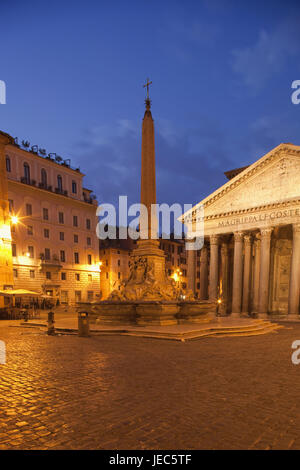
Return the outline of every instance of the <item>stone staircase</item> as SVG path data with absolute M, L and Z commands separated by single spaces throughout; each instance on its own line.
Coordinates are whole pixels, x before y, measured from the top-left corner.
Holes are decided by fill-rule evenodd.
M 112 336 L 129 336 L 180 341 L 185 341 L 194 340 L 211 337 L 244 337 L 261 335 L 271 333 L 276 333 L 279 329 L 284 328 L 282 325 L 266 320 L 259 319 L 243 318 L 232 319 L 229 317 L 211 317 L 200 323 L 194 323 L 182 321 L 180 324 L 163 326 L 157 325 L 142 326 L 136 325 L 123 325 L 115 326 L 90 324 L 90 329 L 91 335 Z M 64 318 L 55 322 L 56 332 L 62 334 L 78 334 L 77 323 L 77 317 L 68 319 Z M 46 320 L 33 320 L 20 325 L 28 327 L 39 327 L 43 329 L 47 326 Z

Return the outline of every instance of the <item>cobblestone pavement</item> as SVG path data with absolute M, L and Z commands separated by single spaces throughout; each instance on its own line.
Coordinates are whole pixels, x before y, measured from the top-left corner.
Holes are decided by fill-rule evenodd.
M 221 338 L 209 338 L 185 343 L 129 337 L 102 337 L 80 338 L 76 336 L 63 336 L 49 337 L 37 329 L 15 328 L 0 323 L 0 339 L 7 344 L 7 365 L 0 365 L 0 449 L 239 449 L 300 449 L 300 409 L 298 405 L 300 386 L 300 367 L 291 363 L 291 343 L 300 338 L 300 324 L 291 324 L 279 333 L 253 337 Z

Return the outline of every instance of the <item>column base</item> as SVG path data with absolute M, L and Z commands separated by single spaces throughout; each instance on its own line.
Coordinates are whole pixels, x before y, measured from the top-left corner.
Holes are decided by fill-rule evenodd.
M 229 315 L 231 318 L 241 318 L 241 313 L 237 313 L 233 312 Z
M 257 313 L 255 316 L 255 318 L 262 319 L 266 320 L 269 319 L 269 315 L 266 313 Z
M 286 316 L 285 314 L 284 321 L 295 321 L 299 322 L 300 320 L 300 315 L 298 314 L 287 314 Z
M 248 312 L 242 312 L 240 315 L 241 318 L 249 318 L 250 316 Z

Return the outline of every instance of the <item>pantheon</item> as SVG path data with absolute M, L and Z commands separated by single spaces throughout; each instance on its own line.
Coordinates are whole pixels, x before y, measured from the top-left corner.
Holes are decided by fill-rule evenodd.
M 189 251 L 188 275 L 189 287 L 195 290 L 197 264 L 200 265 L 200 299 L 218 300 L 220 314 L 236 316 L 251 315 L 263 318 L 271 316 L 293 320 L 299 319 L 300 263 L 300 147 L 289 143 L 282 143 L 249 166 L 225 172 L 229 181 L 192 208 L 192 214 L 196 213 L 197 206 L 204 206 L 204 245 L 199 254 L 195 251 Z

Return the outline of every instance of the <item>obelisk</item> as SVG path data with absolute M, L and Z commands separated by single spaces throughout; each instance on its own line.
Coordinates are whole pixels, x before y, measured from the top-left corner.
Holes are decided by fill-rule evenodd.
M 5 146 L 8 144 L 13 143 L 13 138 L 7 134 L 0 131 L 0 288 L 1 290 L 9 286 L 13 286 L 13 267 L 12 258 L 11 235 L 8 196 L 8 186 L 6 168 Z M 0 297 L 0 307 L 2 307 L 4 297 Z
M 134 257 L 142 256 L 146 261 L 151 263 L 153 267 L 153 273 L 158 281 L 165 280 L 165 256 L 164 251 L 159 248 L 158 229 L 156 206 L 156 179 L 155 156 L 155 146 L 154 123 L 151 111 L 151 101 L 149 95 L 149 85 L 153 83 L 147 79 L 147 83 L 143 86 L 147 88 L 147 93 L 145 101 L 145 105 L 146 109 L 144 115 L 142 125 L 141 167 L 141 204 L 146 210 L 146 214 L 141 207 L 140 224 L 140 238 L 137 243 L 137 247 L 133 252 Z
M 147 216 L 142 211 L 140 219 L 140 234 L 142 239 L 153 239 L 157 238 L 157 215 L 152 205 L 156 204 L 156 190 L 155 155 L 155 147 L 154 124 L 150 108 L 151 106 L 151 102 L 149 96 L 149 86 L 152 82 L 148 79 L 146 84 L 147 88 L 147 96 L 145 101 L 146 109 L 144 115 L 142 126 L 142 138 L 141 161 L 141 204 L 147 209 Z

